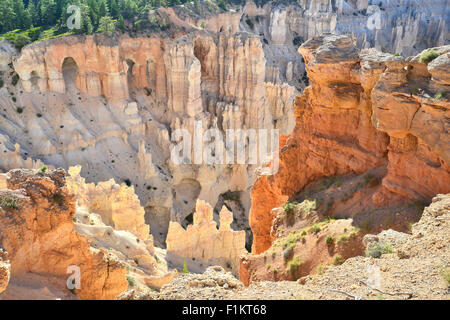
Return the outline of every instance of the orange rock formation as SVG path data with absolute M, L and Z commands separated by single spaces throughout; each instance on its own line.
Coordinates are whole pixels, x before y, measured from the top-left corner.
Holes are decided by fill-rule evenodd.
M 0 246 L 7 250 L 9 259 L 11 263 L 11 280 L 18 279 L 30 273 L 35 273 L 61 279 L 61 284 L 66 284 L 65 280 L 69 277 L 68 266 L 76 266 L 80 268 L 81 274 L 81 288 L 75 292 L 83 299 L 116 299 L 120 293 L 128 288 L 125 266 L 118 262 L 115 256 L 105 251 L 92 248 L 87 239 L 74 231 L 75 200 L 65 187 L 65 171 L 57 170 L 38 173 L 34 170 L 13 170 L 8 173 L 7 183 L 8 189 L 0 191 L 0 199 L 7 199 L 8 204 L 0 206 Z
M 270 231 L 274 215 L 270 210 L 283 204 L 300 191 L 309 183 L 321 177 L 352 173 L 359 174 L 378 167 L 387 165 L 388 171 L 379 190 L 373 196 L 373 206 L 385 205 L 391 201 L 404 199 L 429 201 L 436 193 L 450 193 L 449 140 L 448 129 L 449 105 L 448 98 L 433 99 L 435 93 L 448 90 L 450 83 L 447 75 L 450 68 L 449 46 L 438 48 L 441 56 L 428 64 L 419 62 L 419 57 L 406 59 L 388 54 L 384 54 L 372 49 L 358 52 L 354 37 L 327 35 L 308 40 L 298 51 L 304 56 L 311 85 L 295 101 L 296 126 L 293 132 L 280 147 L 280 167 L 277 175 L 260 177 L 251 191 L 252 205 L 250 213 L 250 225 L 254 234 L 253 253 L 261 253 L 270 247 L 273 239 Z M 418 85 L 422 89 L 414 90 Z

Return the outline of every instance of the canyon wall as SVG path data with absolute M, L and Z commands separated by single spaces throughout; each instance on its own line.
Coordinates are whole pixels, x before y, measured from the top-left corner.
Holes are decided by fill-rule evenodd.
M 146 211 L 146 221 L 150 226 L 157 242 L 163 244 L 171 219 L 186 224 L 185 218 L 194 212 L 195 200 L 200 197 L 215 205 L 220 195 L 230 191 L 242 192 L 242 197 L 238 201 L 244 212 L 243 216 L 235 217 L 249 230 L 247 217 L 249 205 L 248 189 L 254 181 L 256 164 L 222 165 L 210 166 L 202 163 L 193 166 L 190 162 L 179 164 L 171 162 L 171 152 L 179 142 L 169 136 L 177 129 L 185 129 L 193 136 L 195 122 L 202 125 L 201 137 L 207 129 L 218 128 L 224 136 L 227 129 L 279 129 L 281 134 L 288 134 L 294 126 L 291 105 L 296 89 L 288 85 L 265 81 L 265 59 L 261 43 L 257 37 L 243 33 L 223 33 L 216 35 L 204 31 L 174 38 L 132 38 L 124 36 L 114 40 L 100 36 L 73 36 L 50 40 L 26 47 L 9 68 L 4 88 L 0 89 L 0 94 L 4 112 L 1 117 L 2 129 L 0 136 L 2 155 L 0 167 L 3 171 L 17 167 L 39 168 L 44 163 L 57 167 L 82 166 L 81 174 L 89 181 L 105 181 L 113 178 L 134 187 Z M 13 84 L 14 71 L 21 80 Z M 251 233 L 247 232 L 247 240 L 251 242 Z M 220 219 L 217 211 L 214 219 Z
M 19 54 L 7 41 L 0 41 L 0 66 L 2 86 L 0 90 L 0 171 L 16 168 L 40 168 L 44 163 L 51 167 L 82 166 L 81 174 L 89 182 L 107 181 L 112 178 L 134 188 L 145 210 L 145 222 L 149 224 L 156 243 L 163 246 L 170 221 L 177 221 L 185 227 L 199 197 L 214 206 L 214 221 L 219 222 L 219 212 L 224 202 L 234 213 L 234 227 L 245 229 L 247 246 L 253 241 L 248 216 L 251 203 L 249 191 L 257 177 L 255 171 L 261 164 L 193 164 L 187 160 L 180 165 L 169 161 L 181 139 L 173 137 L 177 129 L 185 129 L 193 136 L 195 123 L 202 125 L 201 135 L 208 129 L 218 128 L 223 136 L 227 129 L 278 129 L 283 141 L 296 125 L 291 105 L 295 95 L 310 83 L 305 71 L 305 61 L 297 51 L 299 45 L 312 37 L 328 32 L 354 34 L 356 48 L 374 47 L 393 53 L 416 54 L 426 47 L 448 44 L 448 18 L 445 1 L 387 1 L 344 0 L 338 1 L 303 0 L 296 2 L 268 2 L 260 6 L 250 1 L 227 12 L 217 8 L 211 11 L 206 3 L 200 3 L 198 12 L 187 5 L 157 9 L 157 15 L 164 18 L 168 28 L 164 32 L 145 31 L 112 37 L 97 34 L 93 36 L 68 36 L 47 40 L 24 47 Z M 323 100 L 334 98 L 336 104 L 346 104 L 348 115 L 317 115 L 331 131 L 326 134 L 353 139 L 346 144 L 354 156 L 333 155 L 339 164 L 330 167 L 328 174 L 355 170 L 359 172 L 386 162 L 387 148 L 399 150 L 388 154 L 395 162 L 409 161 L 408 150 L 416 148 L 414 138 L 410 142 L 394 141 L 370 126 L 371 111 L 358 112 L 355 107 L 362 100 L 368 101 L 371 89 L 356 77 L 349 82 L 345 80 L 328 81 L 327 88 L 337 81 L 342 87 L 339 95 L 327 92 L 321 98 L 319 92 L 309 89 L 304 93 Z M 390 165 L 388 178 L 384 183 L 388 190 L 400 189 L 398 181 L 405 178 Z M 353 77 L 353 71 L 346 70 L 359 59 L 351 49 L 343 71 Z M 436 165 L 438 160 L 417 140 L 417 149 Z M 308 173 L 307 182 L 322 174 L 320 167 L 316 173 Z M 427 144 L 436 137 L 417 133 Z M 434 78 L 441 77 L 438 64 L 431 72 Z M 434 189 L 427 190 L 425 198 L 429 199 Z M 382 123 L 383 114 L 374 111 Z M 227 200 L 228 195 L 235 192 L 237 196 Z M 338 169 L 348 160 L 345 170 Z M 369 83 L 375 79 L 369 72 Z M 412 191 L 403 189 L 404 194 Z
M 387 167 L 380 186 L 371 196 L 371 200 L 365 204 L 366 209 L 408 201 L 429 202 L 436 193 L 448 193 L 450 184 L 448 120 L 449 110 L 448 97 L 444 97 L 450 85 L 446 75 L 450 67 L 449 46 L 436 48 L 439 57 L 429 63 L 421 60 L 419 56 L 406 59 L 400 56 L 382 53 L 372 49 L 358 51 L 355 37 L 347 36 L 325 35 L 309 40 L 298 50 L 304 57 L 311 85 L 295 101 L 294 105 L 297 124 L 293 132 L 280 147 L 280 168 L 277 174 L 270 176 L 261 176 L 251 190 L 252 204 L 250 215 L 250 223 L 254 236 L 252 252 L 261 253 L 271 246 L 274 236 L 271 232 L 272 224 L 275 215 L 271 208 L 280 206 L 302 191 L 305 186 L 323 177 L 350 174 L 361 174 L 380 167 Z M 348 208 L 348 214 L 361 208 Z
M 28 273 L 36 273 L 59 279 L 62 288 L 67 288 L 66 283 L 68 267 L 75 266 L 80 268 L 81 287 L 75 291 L 84 299 L 117 299 L 118 295 L 128 287 L 125 277 L 126 273 L 125 266 L 119 262 L 115 255 L 104 250 L 92 248 L 87 239 L 75 232 L 73 219 L 75 214 L 75 205 L 74 198 L 65 187 L 65 172 L 60 170 L 37 174 L 31 170 L 14 170 L 8 173 L 8 188 L 0 191 L 2 202 L 0 209 L 0 228 L 1 232 L 0 241 L 2 247 L 7 251 L 11 266 L 11 283 L 16 279 L 26 278 Z

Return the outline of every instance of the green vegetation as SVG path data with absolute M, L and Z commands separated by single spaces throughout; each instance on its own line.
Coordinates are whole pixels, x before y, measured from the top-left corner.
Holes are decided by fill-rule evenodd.
M 450 288 L 450 267 L 447 266 L 442 268 L 441 273 L 442 278 L 446 281 L 447 286 Z
M 318 275 L 322 275 L 324 271 L 324 265 L 319 265 L 317 268 L 317 273 Z
M 132 277 L 128 275 L 127 274 L 126 278 L 128 282 L 129 285 L 131 286 L 135 286 L 135 279 Z
M 287 203 L 283 205 L 284 212 L 289 215 L 293 214 L 295 209 L 295 207 L 299 204 L 296 202 L 287 202 Z
M 2 197 L 0 200 L 0 207 L 2 207 L 4 209 L 18 209 L 19 199 L 18 199 L 11 195 L 9 195 Z
M 99 23 L 98 32 L 108 35 L 108 36 L 112 36 L 115 30 L 115 26 L 114 22 L 112 18 L 108 16 L 106 16 L 101 18 Z
M 372 244 L 367 247 L 365 252 L 367 257 L 379 258 L 384 254 L 388 254 L 393 252 L 393 249 L 391 244 L 387 242 L 377 242 Z
M 281 247 L 285 249 L 290 247 L 294 248 L 297 243 L 301 240 L 305 238 L 302 236 L 301 231 L 291 231 L 286 237 L 275 240 L 274 245 L 274 246 L 279 247 Z
M 284 261 L 288 261 L 292 254 L 294 247 L 295 249 L 295 244 L 290 244 L 288 247 L 283 250 L 283 257 Z
M 417 95 L 419 92 L 419 88 L 411 88 L 410 91 L 412 95 Z
M 57 193 L 52 196 L 53 201 L 59 205 L 63 202 L 64 198 L 62 194 L 61 193 Z
M 300 203 L 293 201 L 295 202 L 288 202 L 284 205 L 283 206 L 284 212 L 288 215 L 292 215 L 296 212 L 299 217 L 304 217 L 311 213 L 312 211 L 317 209 L 318 206 L 316 200 L 304 200 L 304 201 Z
M 189 271 L 187 267 L 186 261 L 184 260 L 182 271 L 183 274 L 189 274 Z
M 125 20 L 131 21 L 135 31 L 140 29 L 143 24 L 139 17 L 147 17 L 148 13 L 159 7 L 166 7 L 184 4 L 192 10 L 200 13 L 200 4 L 198 0 L 193 1 L 187 0 L 0 0 L 0 36 L 14 43 L 16 47 L 20 48 L 31 42 L 43 40 L 68 34 L 91 34 L 95 32 L 106 32 L 110 36 L 116 27 L 121 30 L 126 30 Z M 227 4 L 231 1 L 221 0 L 209 1 L 210 12 L 213 8 L 220 8 L 227 11 Z M 80 24 L 76 29 L 69 29 L 70 23 L 75 23 L 78 12 Z M 71 6 L 79 7 L 79 11 L 75 10 Z M 164 21 L 165 26 L 161 25 L 161 29 L 168 26 Z
M 326 240 L 326 244 L 330 246 L 331 245 L 333 244 L 334 240 L 332 236 L 327 236 Z
M 303 264 L 303 261 L 297 256 L 295 256 L 292 260 L 288 262 L 288 266 L 287 268 L 291 276 L 294 278 L 297 276 L 298 271 L 299 267 Z
M 345 261 L 341 255 L 337 254 L 335 255 L 334 255 L 332 263 L 334 264 L 332 265 L 340 265 Z
M 446 95 L 446 93 L 444 92 L 438 92 L 434 95 L 434 99 L 439 100 L 445 97 Z
M 432 49 L 428 50 L 427 50 L 421 53 L 419 57 L 419 62 L 422 63 L 428 63 L 440 56 L 440 52 L 436 50 Z
M 45 173 L 48 169 L 49 168 L 45 165 L 43 165 L 39 170 L 38 168 L 38 173 Z

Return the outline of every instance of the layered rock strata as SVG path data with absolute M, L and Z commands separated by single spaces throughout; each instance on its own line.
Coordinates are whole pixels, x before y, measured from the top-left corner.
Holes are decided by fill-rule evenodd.
M 61 290 L 67 289 L 66 281 L 75 267 L 80 269 L 80 287 L 73 290 L 83 299 L 116 299 L 121 292 L 127 289 L 128 285 L 125 278 L 126 272 L 125 266 L 119 262 L 116 256 L 104 250 L 92 248 L 85 237 L 79 235 L 74 229 L 75 202 L 73 197 L 65 187 L 65 172 L 61 170 L 37 173 L 31 170 L 15 170 L 8 172 L 7 188 L 0 191 L 2 202 L 0 209 L 0 242 L 2 247 L 8 251 L 8 255 L 11 265 L 11 282 L 33 273 L 59 279 Z
M 359 51 L 356 46 L 356 39 L 348 36 L 324 35 L 308 41 L 298 50 L 304 57 L 311 84 L 295 101 L 296 127 L 284 145 L 280 145 L 280 168 L 278 173 L 272 176 L 261 176 L 251 191 L 252 202 L 250 222 L 254 236 L 253 251 L 258 254 L 270 247 L 273 240 L 270 230 L 274 216 L 270 209 L 280 206 L 302 190 L 307 184 L 321 177 L 348 174 L 360 174 L 378 167 L 387 166 L 387 172 L 378 191 L 372 195 L 372 202 L 368 207 L 376 207 L 399 201 L 430 201 L 435 194 L 449 192 L 450 180 L 449 160 L 447 153 L 449 149 L 448 124 L 449 104 L 445 94 L 450 84 L 441 70 L 449 70 L 448 47 L 436 48 L 440 56 L 431 62 L 420 62 L 420 56 L 405 59 L 401 57 L 370 50 Z

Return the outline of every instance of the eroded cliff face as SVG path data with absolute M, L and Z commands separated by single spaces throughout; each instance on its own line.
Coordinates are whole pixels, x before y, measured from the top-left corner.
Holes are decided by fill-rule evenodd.
M 279 129 L 281 134 L 288 134 L 294 126 L 291 104 L 296 89 L 288 85 L 265 81 L 265 58 L 260 40 L 253 35 L 224 33 L 216 35 L 204 31 L 174 38 L 131 38 L 124 36 L 115 40 L 92 36 L 55 39 L 24 48 L 8 71 L 7 86 L 0 90 L 3 108 L 1 143 L 2 159 L 0 166 L 3 171 L 17 167 L 39 168 L 43 162 L 56 167 L 83 166 L 82 175 L 90 181 L 105 181 L 111 178 L 133 185 L 146 211 L 145 221 L 150 225 L 156 241 L 163 245 L 170 219 L 187 224 L 184 219 L 193 212 L 195 200 L 199 197 L 215 204 L 221 194 L 231 191 L 242 192 L 237 201 L 243 212 L 237 217 L 241 225 L 248 229 L 249 197 L 247 191 L 254 181 L 256 165 L 205 165 L 175 164 L 170 161 L 172 150 L 180 141 L 171 139 L 171 133 L 177 129 L 186 129 L 193 137 L 195 120 L 202 125 L 202 133 L 211 128 L 217 128 L 224 134 L 226 129 Z M 15 71 L 21 79 L 17 83 L 13 81 Z M 251 233 L 247 231 L 247 240 L 251 242 Z M 216 211 L 215 219 L 220 219 Z
M 42 42 L 25 47 L 19 55 L 5 40 L 0 43 L 0 68 L 3 86 L 0 90 L 1 115 L 0 120 L 0 170 L 5 171 L 14 168 L 40 168 L 43 162 L 50 166 L 68 168 L 74 165 L 82 165 L 82 174 L 90 182 L 106 181 L 112 178 L 133 185 L 146 213 L 145 217 L 157 244 L 164 244 L 170 220 L 175 220 L 185 226 L 198 198 L 204 199 L 214 206 L 214 219 L 218 222 L 220 209 L 230 191 L 238 195 L 225 203 L 234 212 L 235 226 L 246 230 L 246 242 L 250 245 L 252 236 L 248 221 L 250 202 L 249 190 L 256 178 L 255 170 L 260 165 L 175 165 L 168 161 L 177 142 L 171 139 L 175 129 L 187 129 L 192 135 L 195 121 L 201 122 L 203 130 L 217 128 L 223 133 L 228 129 L 279 129 L 281 135 L 288 135 L 295 124 L 291 105 L 297 89 L 303 89 L 308 83 L 303 59 L 296 48 L 308 39 L 326 32 L 345 33 L 354 32 L 358 48 L 374 47 L 392 52 L 414 54 L 426 47 L 442 45 L 448 41 L 447 18 L 444 14 L 446 1 L 435 1 L 432 5 L 424 1 L 376 1 L 353 0 L 343 1 L 303 0 L 299 2 L 283 4 L 269 1 L 261 7 L 250 1 L 227 12 L 217 8 L 211 10 L 206 3 L 201 3 L 197 11 L 186 5 L 158 9 L 158 14 L 170 25 L 165 34 L 145 32 L 133 36 L 123 35 L 118 38 L 106 38 L 102 36 L 71 36 Z M 355 113 L 346 120 L 361 122 L 356 126 L 366 135 L 358 143 L 369 149 L 371 166 L 379 164 L 379 158 L 386 142 L 368 126 L 368 113 Z M 341 134 L 345 136 L 354 129 L 343 126 Z M 391 189 L 395 188 L 395 172 L 390 168 L 392 183 Z M 358 88 L 353 89 L 352 95 L 358 95 Z M 326 125 L 334 127 L 334 119 Z M 390 149 L 396 144 L 391 139 Z M 404 157 L 396 161 L 407 161 Z
M 294 105 L 297 122 L 295 129 L 280 148 L 280 168 L 278 174 L 260 177 L 251 191 L 252 203 L 249 221 L 254 234 L 253 253 L 260 253 L 268 249 L 276 236 L 270 231 L 276 213 L 271 210 L 297 197 L 306 186 L 322 177 L 370 174 L 379 177 L 381 184 L 361 198 L 360 188 L 364 190 L 370 179 L 353 187 L 341 202 L 345 203 L 353 198 L 358 199 L 350 206 L 337 205 L 334 199 L 325 203 L 327 216 L 338 214 L 348 217 L 360 211 L 368 212 L 387 205 L 393 206 L 412 201 L 429 202 L 436 193 L 449 193 L 450 179 L 448 152 L 449 148 L 448 125 L 449 103 L 443 92 L 447 92 L 450 84 L 442 70 L 449 70 L 449 46 L 437 48 L 439 58 L 429 63 L 420 61 L 419 56 L 406 59 L 369 49 L 359 52 L 356 46 L 356 39 L 348 36 L 325 35 L 308 40 L 298 51 L 304 56 L 311 85 L 295 101 Z M 299 200 L 308 198 L 307 194 L 302 193 Z M 371 228 L 377 228 L 377 223 L 372 223 Z M 331 187 L 332 183 L 326 185 L 324 189 Z
M 125 184 L 119 185 L 112 179 L 106 182 L 86 184 L 85 179 L 80 176 L 81 166 L 70 167 L 68 171 L 69 177 L 66 178 L 68 191 L 76 195 L 77 205 L 86 208 L 88 212 L 96 213 L 100 215 L 104 223 L 111 226 L 116 230 L 125 230 L 131 232 L 140 239 L 152 241 L 150 233 L 149 227 L 145 222 L 145 211 L 140 202 L 132 187 L 127 187 Z
M 127 289 L 128 285 L 125 278 L 126 272 L 125 266 L 119 262 L 117 257 L 113 254 L 104 250 L 91 247 L 87 239 L 75 232 L 73 219 L 75 214 L 75 205 L 74 198 L 65 187 L 65 172 L 61 170 L 37 173 L 32 170 L 13 170 L 8 173 L 8 189 L 0 190 L 0 197 L 2 201 L 0 212 L 1 247 L 7 251 L 11 266 L 11 282 L 20 281 L 35 273 L 48 277 L 48 281 L 58 282 L 62 291 L 66 286 L 68 267 L 73 266 L 79 267 L 81 272 L 81 288 L 75 291 L 82 299 L 116 299 L 121 292 Z

